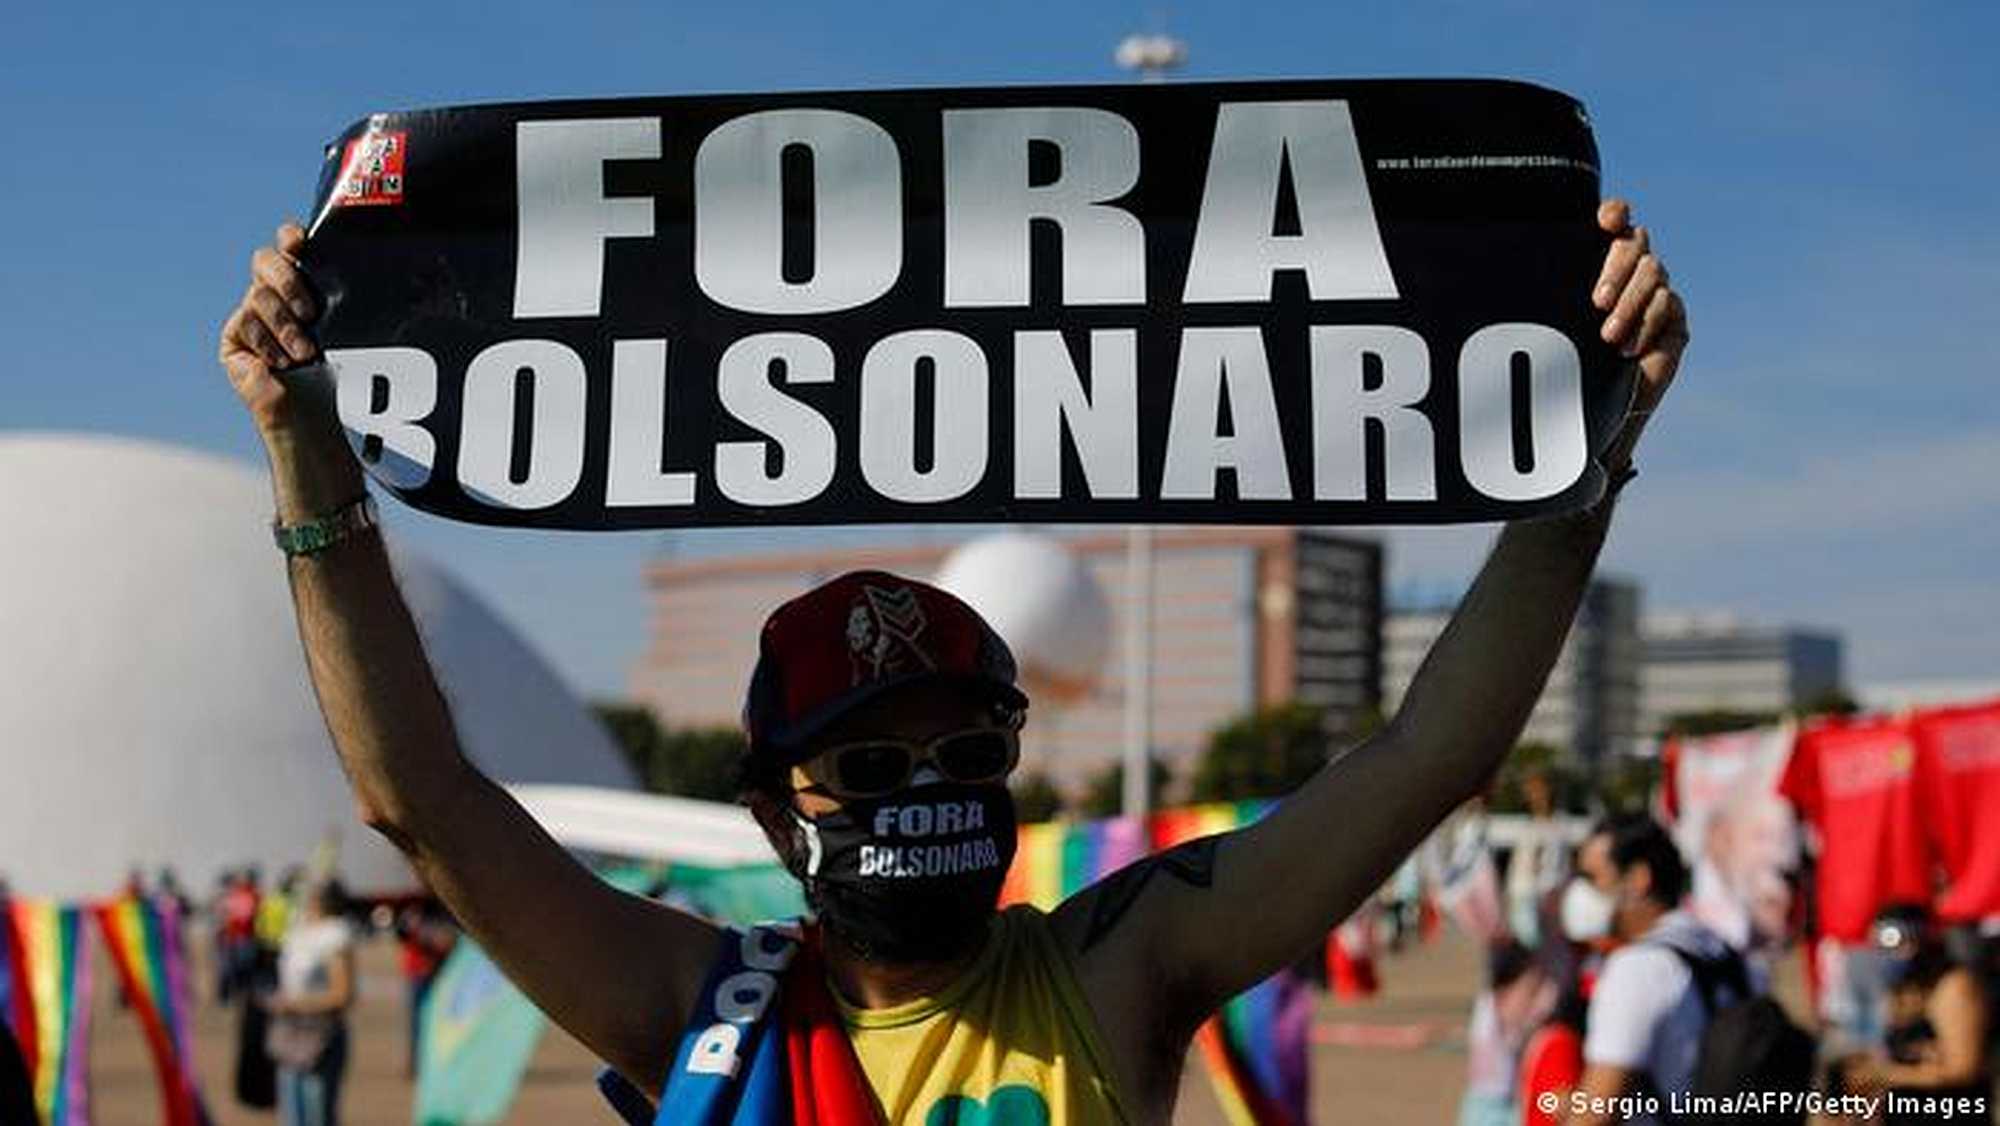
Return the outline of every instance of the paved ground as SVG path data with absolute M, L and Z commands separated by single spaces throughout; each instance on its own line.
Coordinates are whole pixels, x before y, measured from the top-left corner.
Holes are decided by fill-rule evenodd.
M 1477 973 L 1471 946 L 1449 937 L 1386 962 L 1384 997 L 1362 1006 L 1324 1006 L 1318 1016 L 1313 1071 L 1316 1123 L 1447 1123 L 1453 1119 L 1463 1074 L 1462 1027 Z M 402 1075 L 404 1008 L 392 947 L 378 941 L 365 950 L 362 963 L 362 998 L 353 1022 L 354 1053 L 344 1102 L 345 1122 L 361 1126 L 410 1123 L 411 1086 Z M 100 1126 L 152 1126 L 158 1119 L 156 1087 L 136 1019 L 102 997 L 93 1041 L 94 1121 Z M 540 1049 L 509 1122 L 537 1126 L 610 1126 L 617 1120 L 602 1106 L 593 1086 L 595 1059 L 558 1030 L 551 1030 Z M 204 1005 L 196 1019 L 197 1056 L 218 1126 L 273 1122 L 272 1115 L 238 1108 L 228 1096 L 233 1036 L 227 1013 Z M 1198 1063 L 1191 1061 L 1176 1122 L 1195 1126 L 1221 1126 L 1223 1121 Z

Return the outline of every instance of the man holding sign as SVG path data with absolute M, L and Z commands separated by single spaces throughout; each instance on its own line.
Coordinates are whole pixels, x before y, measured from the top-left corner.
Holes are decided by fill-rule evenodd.
M 840 194 L 852 169 L 924 165 L 930 131 L 893 125 L 913 103 L 854 101 L 894 127 L 875 134 L 792 108 L 746 115 L 722 108 L 684 162 L 691 190 L 644 123 L 612 129 L 629 158 L 661 160 L 660 186 L 609 188 L 602 128 L 571 155 L 589 174 L 549 172 L 552 111 L 499 107 L 517 176 L 497 213 L 516 271 L 489 288 L 426 226 L 423 132 L 376 124 L 350 146 L 395 175 L 367 168 L 332 180 L 311 242 L 298 226 L 254 255 L 250 289 L 222 330 L 221 361 L 265 441 L 276 495 L 279 537 L 319 698 L 365 819 L 400 846 L 462 923 L 540 1007 L 681 1121 L 1042 1122 L 1063 1126 L 1169 1120 L 1190 1036 L 1225 999 L 1297 960 L 1487 779 L 1519 735 L 1589 580 L 1632 449 L 1675 374 L 1688 326 L 1647 234 L 1612 200 L 1597 208 L 1597 270 L 1556 288 L 1573 292 L 1597 339 L 1568 336 L 1503 316 L 1450 324 L 1461 342 L 1458 415 L 1432 396 L 1424 337 L 1383 329 L 1350 356 L 1300 320 L 1296 343 L 1212 323 L 1262 304 L 1338 320 L 1314 272 L 1362 270 L 1328 285 L 1375 287 L 1362 312 L 1416 323 L 1436 312 L 1418 292 L 1455 293 L 1441 303 L 1507 302 L 1405 265 L 1441 227 L 1385 224 L 1368 263 L 1285 256 L 1358 213 L 1320 206 L 1318 190 L 1376 188 L 1385 215 L 1465 198 L 1459 188 L 1391 197 L 1389 182 L 1412 172 L 1547 171 L 1525 157 L 1379 158 L 1365 177 L 1353 131 L 1314 157 L 1311 130 L 1347 121 L 1346 102 L 1284 101 L 1339 113 L 1209 109 L 1216 126 L 1205 179 L 1189 180 L 1179 225 L 1153 223 L 1138 147 L 1161 133 L 1146 115 L 1201 91 L 1093 95 L 1135 121 L 1130 180 L 1099 182 L 1086 203 L 1127 200 L 1146 256 L 1137 275 L 1025 236 L 981 251 L 976 184 L 1085 182 L 1104 171 L 1073 158 L 1099 150 L 1037 110 L 1039 125 L 980 124 L 1028 153 L 1055 146 L 1051 171 L 988 158 L 981 180 L 943 169 L 945 216 L 906 231 L 911 262 L 945 239 L 935 272 L 842 249 L 820 196 Z M 1007 782 L 1027 704 L 1004 643 L 960 602 L 924 584 L 876 572 L 841 576 L 771 615 L 746 703 L 745 796 L 779 856 L 805 884 L 815 924 L 727 937 L 704 920 L 611 890 L 467 763 L 375 531 L 364 467 L 415 503 L 471 519 L 561 526 L 629 526 L 616 500 L 628 485 L 653 523 L 743 520 L 824 449 L 814 489 L 778 519 L 894 518 L 896 505 L 972 501 L 949 518 L 1020 514 L 1035 499 L 1078 505 L 1139 469 L 1146 509 L 1066 509 L 1067 518 L 1257 519 L 1259 504 L 1443 499 L 1522 502 L 1396 716 L 1255 825 L 1137 863 L 1045 913 L 994 909 L 1015 838 Z M 1156 395 L 1138 384 L 1131 443 L 1098 443 L 1120 339 L 1090 336 L 1090 388 L 1027 373 L 1038 349 L 1067 346 L 985 309 L 1052 307 L 1037 277 L 1110 306 L 1130 294 L 1130 330 L 1141 358 L 1166 354 L 1175 390 Z M 983 428 L 992 356 L 1012 353 L 1014 378 L 1063 401 L 1052 415 L 1053 466 L 1005 473 L 972 463 L 961 482 L 949 415 L 974 413 Z M 673 348 L 718 374 L 713 474 L 745 488 L 670 487 Z M 748 217 L 701 217 L 731 197 L 796 211 L 786 176 L 814 184 L 799 262 L 782 227 L 763 284 L 740 263 L 705 262 L 704 224 L 754 230 Z M 641 270 L 616 263 L 621 238 L 687 247 L 697 259 L 654 269 L 685 307 L 612 309 Z M 420 242 L 415 308 L 379 298 L 373 337 L 361 278 L 371 255 Z M 1599 389 L 1535 399 L 1550 371 L 1601 372 L 1617 350 L 1638 390 L 1603 421 L 1588 418 Z M 336 206 L 373 217 L 410 209 L 395 241 L 358 242 L 326 220 Z M 944 329 L 872 324 L 902 318 L 918 296 L 980 309 Z M 860 369 L 859 404 L 789 398 L 778 382 L 837 381 Z M 608 225 L 583 241 L 546 213 L 583 199 Z M 654 430 L 636 461 L 618 453 L 622 403 Z M 1293 417 L 1283 374 L 1311 366 L 1311 421 Z M 1573 432 L 1591 450 L 1548 481 L 1521 483 L 1567 456 L 1550 434 Z M 1154 301 L 1144 275 L 1171 255 L 1180 300 Z M 584 336 L 593 307 L 622 334 L 615 343 Z M 1229 215 L 1246 175 L 1262 218 Z M 661 217 L 689 199 L 684 244 Z M 1270 444 L 1311 448 L 1317 463 L 1288 463 Z

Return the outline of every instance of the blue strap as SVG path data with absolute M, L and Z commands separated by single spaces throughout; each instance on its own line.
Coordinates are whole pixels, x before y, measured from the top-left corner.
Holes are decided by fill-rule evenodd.
M 783 1126 L 791 1121 L 792 1113 L 784 1034 L 777 1015 L 781 974 L 799 949 L 799 930 L 795 924 L 765 924 L 744 932 L 727 928 L 664 1083 L 659 1109 L 652 1121 L 659 1126 Z

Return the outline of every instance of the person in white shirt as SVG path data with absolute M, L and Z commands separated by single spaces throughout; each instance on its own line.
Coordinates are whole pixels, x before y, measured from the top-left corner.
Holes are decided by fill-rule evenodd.
M 1683 954 L 1718 965 L 1736 956 L 1721 937 L 1679 907 L 1689 885 L 1687 867 L 1668 833 L 1652 819 L 1642 814 L 1618 817 L 1599 825 L 1579 849 L 1577 885 L 1570 898 L 1596 894 L 1602 910 L 1594 914 L 1621 944 L 1609 955 L 1591 993 L 1584 1046 L 1585 1068 L 1580 1085 L 1564 1105 L 1566 1126 L 1591 1126 L 1612 1122 L 1648 1123 L 1660 1120 L 1646 1110 L 1650 1098 L 1664 1107 L 1673 1095 L 1687 1093 L 1692 1084 L 1703 1034 L 1715 1008 L 1742 998 L 1705 999 Z
M 272 1015 L 266 1045 L 278 1069 L 278 1096 L 282 1126 L 334 1126 L 338 1121 L 338 1098 L 348 1055 L 346 1012 L 355 999 L 354 930 L 347 917 L 349 899 L 339 882 L 330 880 L 306 892 L 300 915 L 286 932 L 278 957 L 278 990 L 267 1002 Z

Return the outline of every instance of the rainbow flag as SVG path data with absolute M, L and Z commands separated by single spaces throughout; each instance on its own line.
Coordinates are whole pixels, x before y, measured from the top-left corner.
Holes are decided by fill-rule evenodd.
M 1225 1116 L 1235 1126 L 1302 1126 L 1309 1121 L 1308 1074 L 1312 997 L 1309 985 L 1289 970 L 1283 970 L 1232 999 L 1197 1031 L 1196 1043 Z
M 1286 970 L 1232 999 L 1197 1032 L 1196 1043 L 1224 1111 L 1233 1126 L 1304 1126 L 1308 1121 L 1307 1079 L 1312 998 L 1306 982 Z M 1099 879 L 1152 852 L 1252 823 L 1275 804 L 1268 800 L 1198 805 L 1156 812 L 1143 824 L 1132 818 L 1022 825 L 1016 857 L 1001 891 L 1002 904 L 1026 902 L 1046 910 Z
M 1085 822 L 1050 822 L 1020 826 L 1016 857 L 1000 892 L 1002 904 L 1030 903 L 1046 911 L 1084 887 L 1148 854 L 1152 849 L 1147 828 L 1129 817 Z
M 162 1126 L 203 1126 L 210 1121 L 202 1101 L 195 1070 L 188 1022 L 191 1009 L 191 993 L 188 987 L 186 952 L 181 947 L 179 908 L 170 898 L 145 899 L 128 896 L 95 905 L 94 910 L 117 972 L 145 1032 L 162 1092 Z
M 87 1075 L 89 1019 L 92 993 L 91 931 L 81 909 L 48 901 L 17 899 L 10 901 L 7 920 L 13 1025 L 33 1088 L 36 1106 L 46 1126 L 87 1126 L 89 1119 Z

